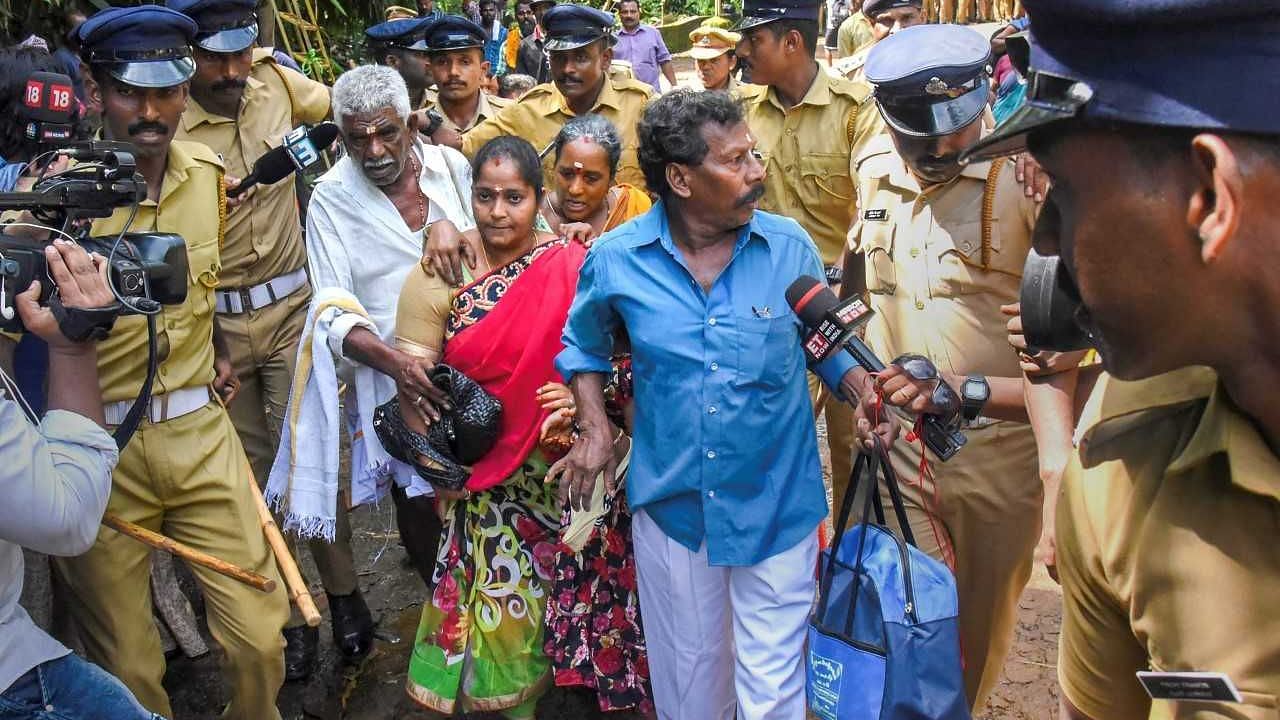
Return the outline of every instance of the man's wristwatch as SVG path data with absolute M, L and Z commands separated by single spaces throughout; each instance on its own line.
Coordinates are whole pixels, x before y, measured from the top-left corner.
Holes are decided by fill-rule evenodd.
M 986 377 L 979 375 L 970 375 L 965 378 L 961 386 L 961 408 L 963 419 L 967 422 L 971 422 L 981 415 L 983 409 L 990 397 L 990 387 Z
M 421 133 L 429 137 L 433 136 L 438 129 L 442 126 L 444 119 L 443 115 L 434 108 L 429 108 L 426 113 L 429 122 L 426 127 L 420 130 Z

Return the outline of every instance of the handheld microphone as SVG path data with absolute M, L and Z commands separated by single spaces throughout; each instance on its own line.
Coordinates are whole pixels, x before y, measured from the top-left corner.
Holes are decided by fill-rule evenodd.
M 284 136 L 282 144 L 259 157 L 248 175 L 243 179 L 238 187 L 228 191 L 230 197 L 238 196 L 255 185 L 269 185 L 280 181 L 296 171 L 303 170 L 318 160 L 320 151 L 333 143 L 340 133 L 339 127 L 330 121 L 310 127 L 301 126 L 292 130 Z
M 886 366 L 855 333 L 856 329 L 870 320 L 874 313 L 859 297 L 853 297 L 841 302 L 826 285 L 814 277 L 805 275 L 796 279 L 785 291 L 786 300 L 807 330 L 803 343 L 806 355 L 814 362 L 820 362 L 841 349 L 849 353 L 859 365 L 869 372 L 881 372 Z M 942 461 L 950 460 L 968 440 L 958 429 L 949 428 L 938 415 L 922 414 L 922 442 Z
M 29 74 L 26 81 L 22 104 L 22 116 L 25 121 L 24 136 L 27 140 L 44 144 L 65 142 L 72 138 L 72 126 L 76 105 L 76 100 L 71 79 L 65 74 L 37 71 Z

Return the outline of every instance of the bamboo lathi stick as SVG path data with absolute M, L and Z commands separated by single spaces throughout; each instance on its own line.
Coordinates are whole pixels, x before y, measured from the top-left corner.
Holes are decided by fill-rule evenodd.
M 226 561 L 190 547 L 173 539 L 127 521 L 108 511 L 103 517 L 102 524 L 154 548 L 166 551 L 187 561 L 207 568 L 265 593 L 273 592 L 277 585 L 274 580 L 242 568 Z
M 321 622 L 321 616 L 293 558 L 286 542 L 274 519 L 256 482 L 251 480 L 250 485 L 258 510 L 260 523 L 264 534 L 276 558 L 277 564 L 285 581 L 289 597 L 299 610 L 308 626 L 317 627 Z

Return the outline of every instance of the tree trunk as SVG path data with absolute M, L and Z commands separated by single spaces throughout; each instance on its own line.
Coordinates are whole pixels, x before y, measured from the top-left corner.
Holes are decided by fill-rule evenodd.
M 187 657 L 194 658 L 208 653 L 209 649 L 200 634 L 198 624 L 189 601 L 180 588 L 174 569 L 174 559 L 168 552 L 152 550 L 151 589 L 157 624 L 161 631 L 162 641 L 166 630 L 172 635 L 172 639 Z

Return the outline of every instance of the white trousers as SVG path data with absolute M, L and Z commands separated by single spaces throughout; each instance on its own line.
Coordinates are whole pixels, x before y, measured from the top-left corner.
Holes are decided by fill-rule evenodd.
M 816 531 L 797 545 L 750 567 L 710 567 L 704 545 L 696 554 L 670 539 L 642 509 L 634 515 L 632 530 L 642 616 L 654 702 L 660 720 L 735 720 L 777 720 L 805 719 L 804 650 L 807 622 L 815 595 L 814 574 L 818 548 Z

